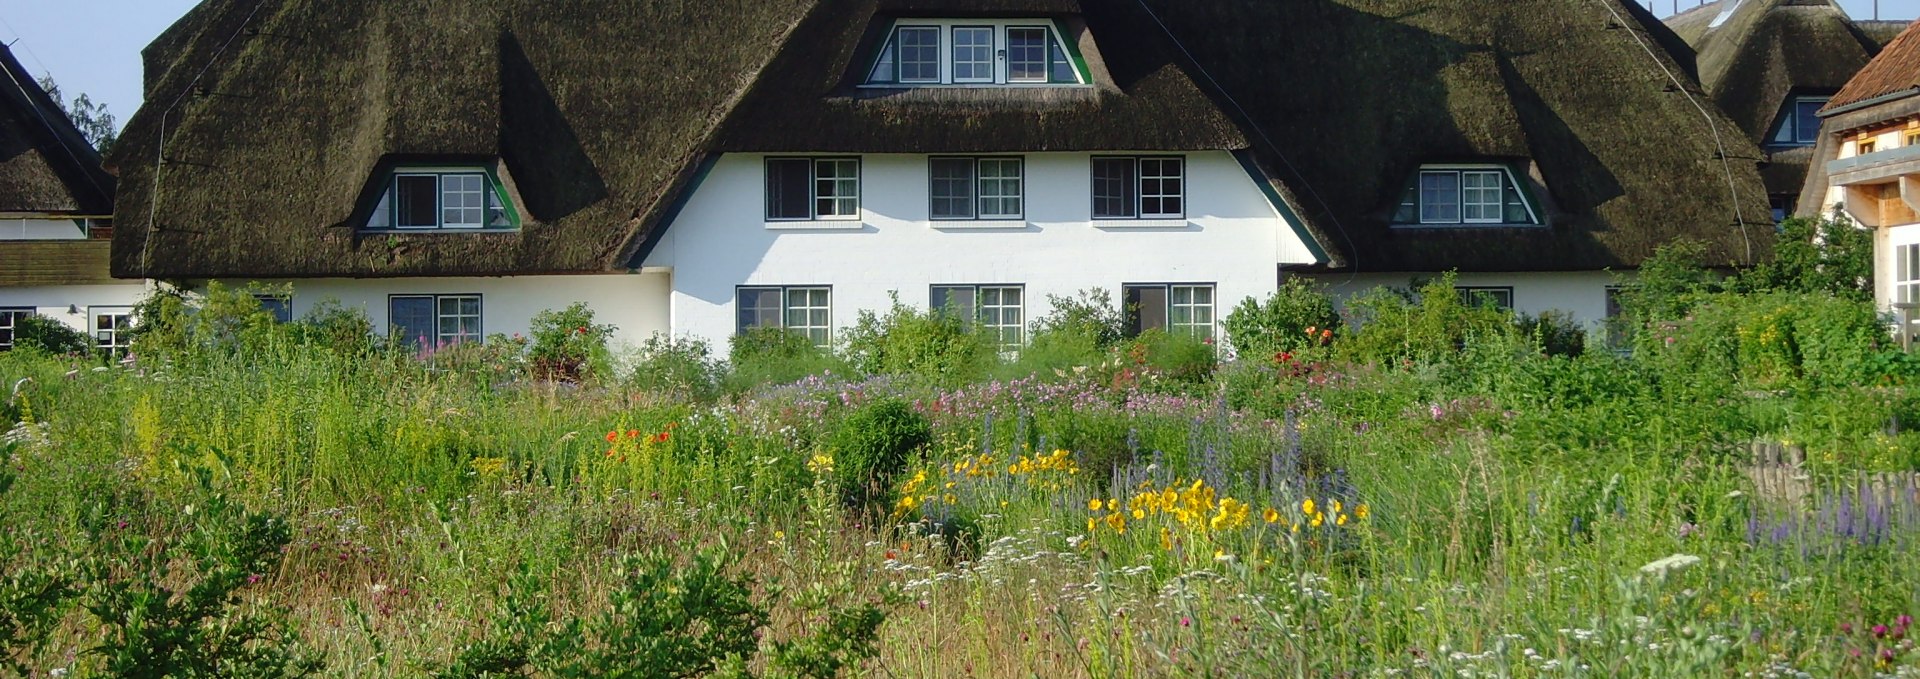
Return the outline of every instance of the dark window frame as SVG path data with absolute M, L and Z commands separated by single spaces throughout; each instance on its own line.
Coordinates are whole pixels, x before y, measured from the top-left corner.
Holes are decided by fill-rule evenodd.
M 796 308 L 790 305 L 790 294 L 795 291 L 823 291 L 827 292 L 826 307 L 827 320 L 825 326 L 797 326 L 801 332 L 818 327 L 824 331 L 824 343 L 814 341 L 815 347 L 830 348 L 834 339 L 833 313 L 835 306 L 833 284 L 795 284 L 791 285 L 735 285 L 734 314 L 736 322 L 735 336 L 743 335 L 750 330 L 762 328 L 796 329 L 786 318 Z M 776 324 L 757 324 L 750 327 L 743 323 L 741 303 L 744 293 L 749 291 L 777 293 L 781 303 L 775 317 Z M 809 335 L 810 342 L 815 339 Z
M 292 295 L 264 294 L 254 294 L 253 296 L 260 304 L 264 310 L 272 314 L 278 323 L 290 323 L 293 318 L 293 302 Z
M 1090 158 L 1089 171 L 1089 213 L 1094 221 L 1146 220 L 1168 220 L 1185 219 L 1191 202 L 1191 176 L 1186 155 L 1095 155 Z M 1176 195 L 1182 209 L 1177 213 L 1162 213 L 1148 214 L 1145 210 L 1146 194 L 1144 190 L 1145 174 L 1145 162 L 1175 161 L 1179 168 L 1180 193 Z M 1130 193 L 1123 197 L 1129 201 L 1129 214 L 1123 215 L 1102 214 L 1100 188 L 1097 183 L 1097 168 L 1102 161 L 1131 163 Z M 1176 194 L 1154 194 L 1164 197 Z
M 1141 282 L 1123 283 L 1121 287 L 1121 300 L 1125 329 L 1128 337 L 1136 337 L 1142 333 L 1153 328 L 1145 327 L 1146 318 L 1131 300 L 1133 290 L 1160 290 L 1164 300 L 1160 316 L 1161 325 L 1157 327 L 1171 333 L 1174 327 L 1174 288 L 1207 288 L 1210 294 L 1209 332 L 1203 339 L 1213 340 L 1218 338 L 1221 323 L 1220 310 L 1219 283 L 1192 281 L 1187 282 Z M 1185 323 L 1186 327 L 1198 324 Z
M 433 319 L 432 335 L 433 347 L 437 348 L 445 344 L 445 333 L 440 332 L 440 324 L 444 318 L 441 309 L 441 300 L 471 298 L 476 301 L 475 328 L 472 334 L 475 342 L 485 342 L 485 311 L 484 294 L 476 292 L 468 293 L 392 293 L 387 296 L 387 335 L 390 342 L 397 326 L 394 320 L 394 302 L 403 299 L 426 299 L 431 303 Z M 400 341 L 404 344 L 416 350 L 424 349 L 416 341 L 416 337 L 403 336 Z M 464 314 L 455 314 L 456 317 L 464 317 Z M 459 333 L 463 336 L 470 333 Z
M 768 156 L 763 159 L 763 212 L 766 222 L 853 221 L 859 221 L 863 218 L 864 202 L 864 164 L 859 156 Z M 777 163 L 796 163 L 803 161 L 807 163 L 807 217 L 775 215 L 774 184 L 775 176 L 772 168 Z M 851 162 L 853 166 L 853 177 L 852 213 L 847 215 L 836 214 L 822 215 L 820 209 L 821 195 L 819 191 L 821 179 L 820 167 L 824 163 L 838 163 Z M 827 200 L 839 201 L 847 199 L 836 194 Z M 844 181 L 837 177 L 829 181 Z
M 4 323 L 0 325 L 0 351 L 7 351 L 12 349 L 15 343 L 15 335 L 19 323 L 22 318 L 38 315 L 37 307 L 0 307 L 0 319 L 4 319 Z
M 1494 286 L 1458 285 L 1454 287 L 1460 296 L 1462 303 L 1470 307 L 1477 306 L 1473 297 L 1482 294 L 1493 296 L 1494 306 L 1505 311 L 1513 311 L 1515 290 L 1514 286 Z M 1505 295 L 1505 302 L 1500 301 L 1498 295 Z
M 1014 221 L 1025 220 L 1028 201 L 1026 164 L 1024 156 L 1010 155 L 941 155 L 928 157 L 928 185 L 927 213 L 930 221 L 943 222 L 991 221 Z M 934 169 L 937 163 L 944 162 L 968 162 L 971 167 L 970 181 L 971 191 L 970 198 L 971 216 L 939 216 L 935 208 L 936 202 L 940 198 L 936 195 Z M 988 215 L 983 208 L 988 199 L 984 190 L 985 182 L 989 181 L 981 170 L 983 163 L 1013 161 L 1019 172 L 1017 182 L 1020 211 L 1016 214 L 1000 214 Z M 1004 199 L 1003 195 L 995 199 Z

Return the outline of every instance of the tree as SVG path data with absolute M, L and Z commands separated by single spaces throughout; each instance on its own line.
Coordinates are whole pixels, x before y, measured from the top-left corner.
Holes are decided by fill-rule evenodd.
M 87 141 L 103 155 L 107 153 L 118 137 L 116 120 L 104 104 L 95 104 L 86 93 L 79 94 L 70 102 L 63 101 L 60 87 L 49 77 L 42 77 L 38 83 L 48 95 L 64 112 Z
M 1782 223 L 1773 260 L 1751 270 L 1745 277 L 1750 289 L 1833 294 L 1846 297 L 1865 299 L 1871 296 L 1873 256 L 1871 234 L 1838 214 L 1817 218 L 1792 218 Z

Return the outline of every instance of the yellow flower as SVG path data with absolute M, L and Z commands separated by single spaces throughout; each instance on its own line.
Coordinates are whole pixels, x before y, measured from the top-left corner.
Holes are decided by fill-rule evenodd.
M 1275 524 L 1279 519 L 1279 512 L 1270 507 L 1264 510 L 1262 516 L 1263 521 L 1268 524 Z
M 1343 512 L 1343 506 L 1340 500 L 1334 500 L 1332 503 L 1332 512 L 1335 514 L 1339 514 Z
M 1300 528 L 1298 523 L 1290 523 L 1290 531 L 1297 534 Z
M 1355 508 L 1355 515 L 1357 519 L 1364 520 L 1370 515 L 1369 505 L 1362 503 Z
M 1131 512 L 1133 519 L 1138 520 L 1144 519 L 1146 515 L 1145 511 L 1139 508 L 1134 508 Z
M 1160 544 L 1164 551 L 1171 551 L 1173 548 L 1173 544 L 1170 531 L 1168 528 L 1163 527 L 1160 534 Z
M 834 470 L 834 460 L 830 455 L 824 454 L 814 454 L 806 465 L 809 471 L 817 475 L 824 475 L 831 474 Z
M 1096 512 L 1100 511 L 1102 508 L 1102 504 L 1101 500 L 1097 498 L 1093 498 L 1088 501 L 1088 510 Z
M 1093 517 L 1089 517 L 1086 519 L 1087 523 L 1087 531 L 1089 534 L 1094 533 L 1097 527 L 1097 520 Z
M 1115 512 L 1107 515 L 1106 519 L 1106 523 L 1118 533 L 1123 534 L 1126 532 L 1126 526 L 1125 517 L 1122 513 Z
M 1310 524 L 1313 527 L 1317 528 L 1322 526 L 1324 522 L 1324 514 L 1316 512 L 1312 516 Z
M 1301 502 L 1301 508 L 1303 515 L 1307 515 L 1310 516 L 1314 514 L 1316 506 L 1314 502 L 1310 497 Z
M 1348 521 L 1347 515 L 1343 514 L 1337 515 L 1336 524 L 1338 526 L 1344 526 Z

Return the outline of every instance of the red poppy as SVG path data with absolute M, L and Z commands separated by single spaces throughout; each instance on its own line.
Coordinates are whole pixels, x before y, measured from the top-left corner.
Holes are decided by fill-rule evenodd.
M 637 430 L 629 430 L 626 435 L 628 439 L 638 438 L 641 433 Z
M 651 437 L 651 442 L 655 444 L 663 444 L 669 439 L 669 432 L 663 431 Z
M 896 553 L 892 550 L 887 550 L 885 553 L 885 559 L 890 561 L 896 559 Z
M 618 438 L 618 431 L 610 431 L 605 435 L 605 440 L 609 442 L 615 442 Z

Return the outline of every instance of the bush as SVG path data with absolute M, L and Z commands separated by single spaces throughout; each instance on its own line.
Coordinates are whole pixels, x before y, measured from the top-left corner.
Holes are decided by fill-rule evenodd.
M 1090 338 L 1097 347 L 1104 348 L 1118 343 L 1126 334 L 1125 318 L 1107 290 L 1098 287 L 1079 291 L 1075 297 L 1048 295 L 1048 301 L 1051 311 L 1033 324 L 1035 338 L 1051 334 L 1080 338 Z
M 534 316 L 529 327 L 532 343 L 528 358 L 534 378 L 557 381 L 578 381 L 598 374 L 605 375 L 608 371 L 607 343 L 616 326 L 594 323 L 594 314 L 585 303 L 576 302 L 562 311 L 544 310 Z
M 883 510 L 891 503 L 891 493 L 914 451 L 927 446 L 932 440 L 931 423 L 903 400 L 890 398 L 875 401 L 860 407 L 844 418 L 831 436 L 829 445 L 834 452 L 836 481 L 843 501 L 851 507 Z
M 782 328 L 755 328 L 734 336 L 730 341 L 727 370 L 724 380 L 728 393 L 743 393 L 761 385 L 790 383 L 807 376 L 845 370 L 845 366 L 829 351 L 813 344 L 805 335 Z
M 1302 278 L 1287 278 L 1280 288 L 1263 303 L 1251 298 L 1243 300 L 1224 320 L 1223 326 L 1236 352 L 1243 357 L 1266 356 L 1323 344 L 1319 331 L 1337 332 L 1341 321 L 1331 300 L 1320 287 Z M 1315 337 L 1308 337 L 1309 327 L 1315 331 Z
M 1003 378 L 1015 379 L 1038 376 L 1044 379 L 1051 379 L 1075 369 L 1095 366 L 1108 360 L 1109 356 L 1102 348 L 1097 337 L 1074 329 L 1061 329 L 1035 333 L 1015 360 L 1004 364 L 996 370 L 996 375 Z
M 59 321 L 35 314 L 17 319 L 13 332 L 14 347 L 22 349 L 31 348 L 61 355 L 73 355 L 84 354 L 90 351 L 93 343 L 87 335 Z
M 1725 293 L 1703 297 L 1692 305 L 1691 314 L 1677 321 L 1656 323 L 1636 346 L 1637 354 L 1661 370 L 1665 382 L 1728 383 L 1735 381 L 1751 388 L 1772 389 L 1798 385 L 1837 386 L 1863 383 L 1885 375 L 1880 354 L 1890 340 L 1870 301 L 1821 293 L 1772 293 L 1758 294 Z
M 662 394 L 684 400 L 710 400 L 715 396 L 719 387 L 721 368 L 712 358 L 709 344 L 703 340 L 691 337 L 675 338 L 662 333 L 656 333 L 645 341 L 640 349 L 640 354 L 628 382 L 633 388 Z
M 1587 333 L 1574 319 L 1570 313 L 1558 310 L 1548 310 L 1536 315 L 1521 315 L 1516 320 L 1516 327 L 1519 333 L 1533 342 L 1548 356 L 1578 356 L 1584 353 Z
M 1469 306 L 1462 301 L 1454 285 L 1455 275 L 1448 273 L 1421 286 L 1416 301 L 1410 301 L 1407 294 L 1384 288 L 1377 288 L 1362 294 L 1349 302 L 1348 309 L 1358 329 L 1338 346 L 1343 355 L 1355 361 L 1391 365 L 1407 361 L 1435 361 L 1451 356 L 1463 348 L 1470 337 L 1511 332 L 1514 328 L 1510 313 L 1491 306 Z
M 995 339 L 974 330 L 962 319 L 952 314 L 920 311 L 900 303 L 896 295 L 891 308 L 884 317 L 865 310 L 861 311 L 856 324 L 845 333 L 844 356 L 853 368 L 867 374 L 912 375 L 930 378 L 942 384 L 958 384 L 981 375 L 997 361 L 998 347 Z
M 265 309 L 256 295 L 287 295 L 286 286 L 272 287 L 255 286 L 231 287 L 214 280 L 198 296 L 168 287 L 157 288 L 134 309 L 135 326 L 131 331 L 133 352 L 141 355 L 166 356 L 178 359 L 207 352 L 219 354 L 255 354 L 274 342 L 289 338 L 272 313 Z
M 362 310 L 342 307 L 336 299 L 322 299 L 309 312 L 293 325 L 292 331 L 301 343 L 324 348 L 342 357 L 361 357 L 374 353 L 376 345 L 373 325 Z
M 1681 319 L 1703 296 L 1718 290 L 1718 282 L 1714 274 L 1703 266 L 1705 247 L 1700 242 L 1682 239 L 1661 246 L 1647 259 L 1634 277 L 1619 279 L 1619 297 L 1622 314 L 1630 325 L 1629 330 L 1635 332 L 1651 323 Z
M 1149 330 L 1126 342 L 1120 350 L 1128 363 L 1147 368 L 1158 374 L 1185 384 L 1201 384 L 1211 377 L 1218 364 L 1218 353 L 1210 338 L 1201 338 L 1155 329 Z
M 1746 272 L 1739 281 L 1746 289 L 1762 291 L 1821 293 L 1859 299 L 1870 298 L 1872 293 L 1872 238 L 1870 232 L 1835 214 L 1822 218 L 1791 218 L 1782 223 L 1775 243 L 1773 260 Z

